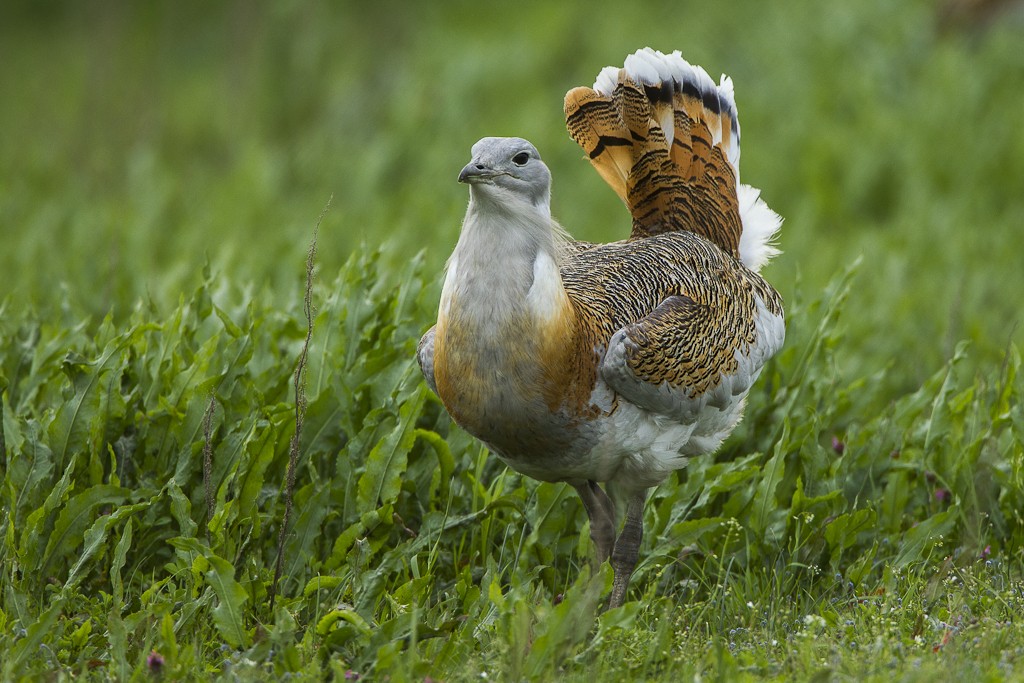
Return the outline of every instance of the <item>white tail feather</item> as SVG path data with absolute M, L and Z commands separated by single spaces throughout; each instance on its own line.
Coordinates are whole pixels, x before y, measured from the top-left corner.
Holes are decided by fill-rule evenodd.
M 717 96 L 721 110 L 733 117 L 736 134 L 731 136 L 724 152 L 737 177 L 737 196 L 742 228 L 739 247 L 740 256 L 743 264 L 756 272 L 781 251 L 773 244 L 784 220 L 760 198 L 760 189 L 739 183 L 740 140 L 738 116 L 732 79 L 723 74 L 717 86 L 704 68 L 688 63 L 677 50 L 667 54 L 646 47 L 626 57 L 623 69 L 609 66 L 600 71 L 593 89 L 606 96 L 610 96 L 623 74 L 636 82 L 655 86 L 672 79 L 678 84 L 691 83 L 704 96 Z M 721 145 L 723 141 L 720 118 L 710 116 L 708 122 L 713 138 L 713 143 Z M 669 121 L 659 122 L 671 144 L 672 127 Z
M 742 226 L 739 247 L 741 262 L 756 273 L 768 262 L 781 252 L 774 243 L 783 221 L 782 217 L 771 209 L 760 197 L 760 190 L 749 185 L 739 184 L 737 188 L 739 210 Z
M 650 48 L 644 48 L 626 57 L 623 69 L 609 66 L 601 70 L 592 89 L 603 95 L 610 97 L 620 79 L 620 73 L 639 83 L 656 86 L 671 80 L 680 85 L 687 83 L 692 84 L 705 97 L 710 95 L 718 98 L 720 108 L 731 116 L 735 123 L 735 135 L 731 136 L 728 146 L 724 151 L 738 178 L 740 153 L 739 137 L 739 124 L 732 80 L 723 74 L 718 86 L 701 66 L 692 64 L 683 58 L 678 50 L 666 54 Z M 715 145 L 721 143 L 723 139 L 720 120 L 712 116 L 708 121 Z M 671 145 L 673 131 L 669 121 L 658 121 Z

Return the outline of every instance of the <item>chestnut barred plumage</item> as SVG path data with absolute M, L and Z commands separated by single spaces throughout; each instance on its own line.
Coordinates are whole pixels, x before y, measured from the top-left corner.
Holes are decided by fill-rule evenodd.
M 719 84 L 675 53 L 666 55 L 647 48 L 627 57 L 624 68 L 603 69 L 593 88 L 574 88 L 565 97 L 567 129 L 605 180 L 626 203 L 633 220 L 629 239 L 598 245 L 570 240 L 550 215 L 550 173 L 533 145 L 521 138 L 483 138 L 458 179 L 470 185 L 470 200 L 460 237 L 448 264 L 436 325 L 421 339 L 418 356 L 427 381 L 458 424 L 488 445 L 492 452 L 517 471 L 541 480 L 570 483 L 579 492 L 589 517 L 598 561 L 611 560 L 615 575 L 610 606 L 621 606 L 638 553 L 646 492 L 686 465 L 687 456 L 714 451 L 740 420 L 746 396 L 765 363 L 784 343 L 782 298 L 757 272 L 777 251 L 770 243 L 782 222 L 753 189 L 739 183 L 739 123 L 730 80 L 724 76 Z

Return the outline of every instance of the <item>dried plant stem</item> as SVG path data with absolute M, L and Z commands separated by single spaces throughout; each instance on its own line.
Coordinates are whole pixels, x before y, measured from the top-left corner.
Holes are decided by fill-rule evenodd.
M 213 419 L 216 407 L 216 398 L 215 391 L 211 388 L 207 408 L 204 415 L 203 426 L 204 441 L 203 452 L 203 482 L 207 507 L 207 540 L 209 543 L 209 525 L 215 510 L 215 499 L 212 480 L 212 429 Z
M 6 468 L 7 460 L 7 455 L 4 430 L 4 402 L 2 392 L 2 387 L 0 387 L 0 463 Z
M 306 336 L 296 366 L 293 379 L 295 395 L 295 431 L 289 445 L 289 460 L 286 477 L 284 514 L 280 528 L 274 577 L 270 589 L 270 611 L 273 615 L 277 586 L 281 575 L 285 542 L 293 505 L 293 495 L 296 467 L 299 456 L 299 445 L 307 402 L 305 392 L 305 371 L 313 327 L 312 287 L 319 227 L 331 204 L 332 196 L 318 217 L 307 253 L 306 264 L 306 280 L 304 300 L 304 312 L 307 324 Z

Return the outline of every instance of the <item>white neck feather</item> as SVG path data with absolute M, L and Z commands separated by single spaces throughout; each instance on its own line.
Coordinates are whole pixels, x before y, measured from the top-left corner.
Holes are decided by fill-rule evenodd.
M 544 318 L 550 314 L 549 309 L 563 302 L 566 296 L 558 269 L 565 242 L 565 234 L 551 216 L 548 202 L 534 204 L 492 186 L 472 188 L 471 197 L 458 243 L 450 259 L 441 298 L 441 315 L 446 318 L 452 306 L 458 307 L 460 319 L 477 321 L 481 327 L 494 327 L 502 321 L 525 315 Z

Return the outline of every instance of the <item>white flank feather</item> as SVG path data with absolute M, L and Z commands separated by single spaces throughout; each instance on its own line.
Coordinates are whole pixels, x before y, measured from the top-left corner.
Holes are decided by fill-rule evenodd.
M 569 303 L 555 259 L 547 251 L 541 250 L 538 254 L 533 265 L 533 281 L 528 292 L 526 299 L 528 306 L 538 321 L 546 323 L 555 320 Z

